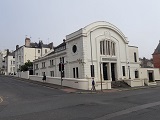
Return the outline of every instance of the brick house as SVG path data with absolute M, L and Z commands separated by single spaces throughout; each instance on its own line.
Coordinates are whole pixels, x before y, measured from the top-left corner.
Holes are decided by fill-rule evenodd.
M 153 63 L 155 68 L 160 68 L 160 40 L 159 43 L 153 54 L 152 53 L 153 59 Z

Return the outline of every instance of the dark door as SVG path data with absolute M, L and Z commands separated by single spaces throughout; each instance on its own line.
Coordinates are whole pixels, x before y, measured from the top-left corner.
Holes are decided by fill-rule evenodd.
M 103 76 L 104 80 L 108 80 L 107 65 L 107 63 L 103 63 Z
M 112 81 L 115 81 L 116 80 L 115 75 L 115 63 L 111 63 L 111 73 Z
M 154 81 L 153 76 L 153 72 L 150 72 L 148 73 L 149 77 L 149 82 L 153 82 Z

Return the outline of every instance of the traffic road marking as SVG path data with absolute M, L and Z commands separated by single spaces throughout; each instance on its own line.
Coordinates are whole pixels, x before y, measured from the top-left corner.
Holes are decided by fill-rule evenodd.
M 0 97 L 0 103 L 4 102 L 3 101 L 2 97 Z

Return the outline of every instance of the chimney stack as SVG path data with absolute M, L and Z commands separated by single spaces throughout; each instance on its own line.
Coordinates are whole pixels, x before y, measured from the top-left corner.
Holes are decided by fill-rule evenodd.
M 52 42 L 48 45 L 50 49 L 53 49 L 53 42 Z
M 7 49 L 7 55 L 9 55 L 9 49 Z
M 25 45 L 26 47 L 30 47 L 30 38 L 26 38 L 25 41 Z
M 19 45 L 16 45 L 16 51 L 19 47 Z

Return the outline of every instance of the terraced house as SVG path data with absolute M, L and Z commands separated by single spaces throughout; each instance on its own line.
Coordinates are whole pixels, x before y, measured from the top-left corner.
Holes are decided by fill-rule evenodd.
M 15 53 L 15 67 L 16 73 L 20 68 L 21 66 L 29 60 L 29 61 L 33 62 L 33 60 L 37 59 L 37 58 L 42 56 L 48 52 L 53 49 L 53 43 L 47 44 L 45 44 L 41 41 L 38 42 L 40 43 L 32 42 L 31 42 L 30 38 L 27 38 L 26 36 L 25 41 L 25 45 L 23 45 L 19 47 L 19 45 L 16 45 L 16 50 L 14 51 Z

